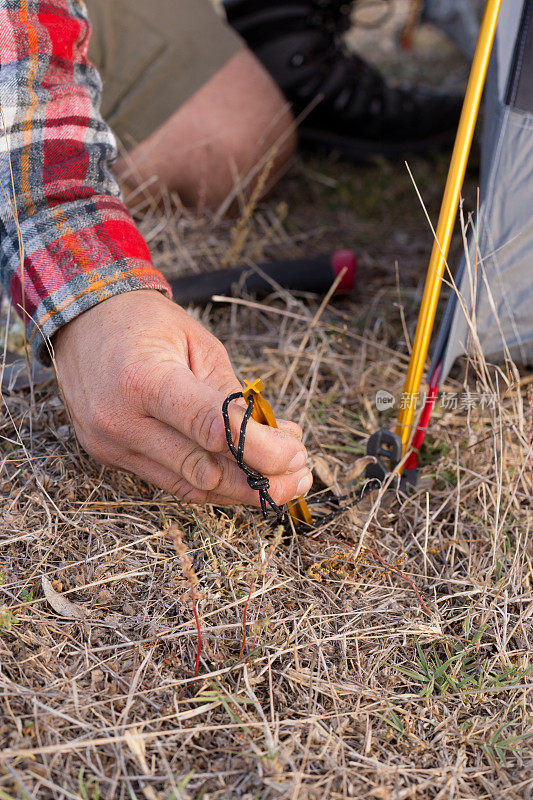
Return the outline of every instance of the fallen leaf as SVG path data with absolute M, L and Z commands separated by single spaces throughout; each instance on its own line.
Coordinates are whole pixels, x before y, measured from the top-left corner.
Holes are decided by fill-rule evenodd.
M 322 457 L 316 456 L 312 458 L 311 466 L 313 472 L 324 485 L 329 488 L 335 484 L 335 478 L 331 469 L 327 461 Z
M 88 616 L 85 609 L 69 600 L 56 591 L 49 580 L 43 574 L 42 579 L 42 586 L 45 597 L 53 609 L 59 614 L 64 617 L 74 619 L 84 619 Z
M 391 790 L 387 787 L 376 787 L 375 789 L 371 790 L 370 795 L 378 800 L 389 800 L 392 796 Z
M 430 491 L 433 487 L 435 485 L 435 481 L 432 477 L 428 475 L 429 476 L 423 476 L 419 478 L 417 482 L 416 487 L 418 491 Z
M 130 750 L 137 760 L 141 768 L 145 774 L 153 774 L 146 760 L 146 751 L 145 740 L 140 734 L 137 728 L 134 728 L 125 732 L 125 740 Z M 154 799 L 157 800 L 157 796 L 154 792 Z M 145 791 L 145 795 L 148 796 Z
M 377 462 L 375 456 L 364 456 L 356 460 L 351 470 L 347 476 L 347 480 L 356 480 L 363 472 L 369 464 Z

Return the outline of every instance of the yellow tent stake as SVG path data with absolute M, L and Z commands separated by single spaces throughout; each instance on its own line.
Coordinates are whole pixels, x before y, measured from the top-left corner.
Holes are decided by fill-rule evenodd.
M 271 427 L 278 428 L 276 420 L 270 404 L 262 397 L 261 393 L 265 388 L 260 378 L 252 382 L 245 380 L 245 389 L 242 395 L 247 403 L 252 393 L 254 396 L 254 408 L 252 414 L 252 418 L 259 423 L 267 425 Z M 300 522 L 312 523 L 312 517 L 307 504 L 304 499 L 300 498 L 290 505 L 288 509 L 291 516 L 295 521 Z
M 463 105 L 446 184 L 428 270 L 404 391 L 396 432 L 402 438 L 404 455 L 411 436 L 417 396 L 419 392 L 430 342 L 441 285 L 456 217 L 463 182 L 496 29 L 501 0 L 487 0 Z

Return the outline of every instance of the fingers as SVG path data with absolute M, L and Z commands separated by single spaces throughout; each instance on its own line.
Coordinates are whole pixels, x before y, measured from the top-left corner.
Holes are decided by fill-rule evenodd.
M 146 407 L 147 414 L 174 428 L 202 448 L 212 453 L 228 454 L 221 408 L 225 394 L 201 382 L 185 367 L 175 366 L 167 376 L 159 391 L 149 396 Z M 291 426 L 291 432 L 287 431 L 286 425 L 277 429 L 262 425 L 250 419 L 247 428 L 244 456 L 246 462 L 251 468 L 264 474 L 283 475 L 288 472 L 295 473 L 302 469 L 307 459 L 307 452 L 295 434 L 296 430 Z M 237 441 L 244 410 L 233 402 L 228 409 L 233 440 Z
M 176 474 L 154 461 L 142 455 L 133 453 L 126 457 L 120 467 L 135 474 L 147 482 L 156 486 L 173 495 L 183 502 L 202 504 L 207 502 L 208 492 L 193 487 L 181 476 Z
M 218 455 L 217 459 L 222 468 L 222 476 L 219 484 L 214 492 L 210 492 L 211 498 L 214 494 L 228 498 L 231 502 L 236 503 L 257 505 L 259 501 L 258 492 L 250 488 L 246 474 L 236 464 Z M 282 505 L 308 491 L 312 483 L 312 476 L 309 469 L 304 468 L 294 473 L 281 476 L 267 476 L 270 485 L 269 492 L 276 504 Z M 216 502 L 212 498 L 209 502 Z
M 249 488 L 242 470 L 238 476 L 232 472 L 228 473 L 215 491 L 207 491 L 193 486 L 182 476 L 141 454 L 132 453 L 125 457 L 120 466 L 136 474 L 144 480 L 156 485 L 184 502 L 197 503 L 208 503 L 230 505 L 248 505 L 259 506 L 260 502 L 258 492 Z M 277 476 L 271 478 L 269 492 L 276 504 L 283 505 L 308 491 L 312 483 L 312 477 L 309 470 L 304 470 L 294 475 L 281 477 Z
M 280 419 L 276 419 L 279 429 L 291 435 L 296 437 L 301 442 L 303 435 L 303 431 L 301 427 L 296 423 L 288 420 Z
M 198 489 L 217 493 L 231 498 L 233 502 L 252 503 L 253 498 L 244 473 L 239 467 L 230 454 L 229 458 L 208 453 L 171 427 L 151 418 L 137 420 L 124 432 L 124 443 L 130 450 L 155 462 L 169 471 L 183 477 L 188 484 Z M 289 476 L 281 476 L 281 480 L 274 484 L 275 490 L 283 502 L 293 498 L 289 496 L 300 479 L 309 473 L 307 469 L 303 468 Z
M 177 476 L 182 476 L 189 485 L 204 491 L 211 491 L 217 489 L 222 481 L 223 469 L 216 458 L 175 429 L 153 418 L 146 418 L 140 420 L 124 434 L 125 444 L 134 452 L 158 464 Z
M 174 480 L 182 477 L 188 485 L 202 491 L 222 496 L 232 503 L 253 504 L 257 502 L 257 492 L 250 488 L 246 475 L 233 459 L 208 453 L 171 428 L 156 420 L 147 420 L 139 426 L 144 434 L 138 439 L 133 439 L 130 446 L 135 453 L 155 462 L 174 475 Z M 307 491 L 312 482 L 307 480 L 311 472 L 304 467 L 297 471 L 280 476 L 268 476 L 271 484 L 271 493 L 276 503 L 282 504 Z
M 300 438 L 292 433 L 293 425 L 290 432 L 284 426 L 277 429 L 261 424 L 250 418 L 247 424 L 245 437 L 244 460 L 247 465 L 262 474 L 273 475 L 281 475 L 298 472 L 305 466 L 307 459 L 307 451 L 301 443 Z M 238 406 L 229 407 L 229 416 L 233 440 L 237 444 L 243 416 L 242 410 Z
M 295 493 L 293 488 L 296 481 L 291 479 L 289 486 L 286 482 L 280 484 L 280 478 L 274 477 L 270 479 L 270 484 L 269 493 L 273 500 L 277 505 L 282 506 L 294 500 L 307 493 L 311 487 L 313 480 L 311 473 L 307 470 L 303 470 L 296 478 L 298 485 Z M 224 495 L 217 492 L 208 492 L 206 502 L 216 505 L 235 505 L 236 501 L 233 497 Z M 260 503 L 259 492 L 250 490 L 249 501 L 242 501 L 242 504 L 259 507 Z
M 306 468 L 293 475 L 279 476 L 271 476 L 269 479 L 270 484 L 269 493 L 277 505 L 283 505 L 303 495 L 307 494 L 311 487 L 313 482 L 313 476 L 309 469 Z

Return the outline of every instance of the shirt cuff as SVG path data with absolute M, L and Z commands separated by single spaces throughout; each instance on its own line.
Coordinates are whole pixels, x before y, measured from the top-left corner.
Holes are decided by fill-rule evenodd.
M 129 259 L 125 259 L 90 273 L 84 273 L 67 284 L 59 291 L 47 297 L 40 305 L 27 327 L 27 335 L 36 359 L 47 366 L 51 363 L 52 348 L 50 340 L 59 329 L 83 312 L 113 296 L 126 292 L 143 289 L 159 290 L 171 299 L 172 293 L 169 285 L 163 276 L 148 262 L 142 262 Z
M 79 213 L 77 226 L 73 225 L 58 238 L 51 238 L 24 258 L 23 267 L 15 270 L 10 285 L 11 300 L 20 316 L 27 321 L 27 335 L 37 361 L 50 365 L 52 350 L 50 340 L 60 328 L 88 309 L 114 296 L 125 292 L 144 289 L 157 290 L 172 298 L 172 291 L 164 276 L 153 266 L 146 243 L 122 204 L 114 198 L 102 197 L 97 200 L 99 222 L 85 227 L 79 225 Z M 92 222 L 96 216 L 88 215 Z

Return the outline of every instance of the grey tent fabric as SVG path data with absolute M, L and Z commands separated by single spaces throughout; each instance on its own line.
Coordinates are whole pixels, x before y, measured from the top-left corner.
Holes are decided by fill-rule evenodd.
M 455 278 L 457 291 L 452 291 L 437 338 L 433 356 L 433 366 L 442 361 L 441 380 L 445 377 L 458 356 L 473 349 L 475 345 L 467 318 L 474 319 L 480 346 L 488 362 L 503 362 L 508 355 L 519 365 L 533 365 L 533 0 L 503 0 L 487 82 L 481 167 L 480 208 L 475 234 L 470 236 L 468 260 L 464 258 Z
M 483 7 L 483 0 L 424 0 L 422 21 L 430 22 L 438 26 L 448 35 L 470 59 L 473 55 L 476 44 L 480 18 Z

